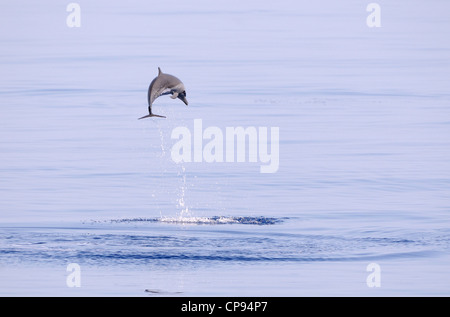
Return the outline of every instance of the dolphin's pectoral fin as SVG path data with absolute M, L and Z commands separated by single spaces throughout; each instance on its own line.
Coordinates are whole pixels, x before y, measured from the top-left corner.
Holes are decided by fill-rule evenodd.
M 167 118 L 164 116 L 154 114 L 150 114 L 145 116 L 144 116 L 140 118 L 138 118 L 138 120 L 150 117 L 154 117 Z
M 176 99 L 177 98 L 179 93 L 177 92 L 173 92 L 171 97 L 172 99 Z

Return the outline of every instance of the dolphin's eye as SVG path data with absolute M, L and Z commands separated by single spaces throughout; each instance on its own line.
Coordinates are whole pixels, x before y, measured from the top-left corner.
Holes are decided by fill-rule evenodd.
M 183 91 L 182 95 L 183 94 L 186 98 L 186 91 Z

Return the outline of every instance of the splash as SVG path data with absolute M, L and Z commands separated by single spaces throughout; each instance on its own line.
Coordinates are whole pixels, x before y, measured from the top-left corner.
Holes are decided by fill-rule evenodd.
M 283 222 L 283 218 L 278 218 L 259 216 L 260 217 L 242 216 L 218 216 L 206 217 L 184 216 L 179 215 L 175 217 L 165 217 L 163 216 L 159 218 L 137 218 L 113 219 L 108 222 L 119 223 L 146 222 L 155 222 L 173 224 L 182 224 L 205 225 L 237 224 L 256 225 L 272 225 Z
M 240 217 L 219 216 L 215 216 L 211 217 L 162 217 L 157 221 L 165 223 L 186 224 L 208 224 L 212 225 L 221 224 L 243 224 L 264 225 L 268 225 L 277 223 L 282 221 L 280 220 L 282 219 L 263 217 Z

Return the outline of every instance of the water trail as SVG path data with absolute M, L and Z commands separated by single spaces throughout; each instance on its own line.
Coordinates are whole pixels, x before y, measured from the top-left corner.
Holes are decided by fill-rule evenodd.
M 191 216 L 191 212 L 186 204 L 185 199 L 186 191 L 187 187 L 186 178 L 186 169 L 183 163 L 180 163 L 181 167 L 181 172 L 177 173 L 181 176 L 182 180 L 180 188 L 180 191 L 178 199 L 177 204 L 178 209 L 181 209 L 179 216 L 180 220 Z
M 157 125 L 160 137 L 160 145 L 161 151 L 160 156 L 161 158 L 165 158 L 166 154 L 166 150 L 165 141 L 163 130 L 161 126 L 160 122 L 158 122 Z
M 181 182 L 179 186 L 178 193 L 178 197 L 176 201 L 177 213 L 177 218 L 181 220 L 192 216 L 191 211 L 187 205 L 185 199 L 188 186 L 186 179 L 186 168 L 183 162 L 177 164 L 180 168 L 177 175 L 181 178 Z M 159 133 L 160 139 L 160 151 L 161 149 L 160 157 L 162 161 L 162 165 L 166 165 L 170 159 L 167 155 L 168 150 L 167 147 L 166 137 L 161 123 L 158 121 L 157 125 Z M 160 211 L 161 217 L 162 219 L 163 217 Z M 168 170 L 166 168 L 165 172 Z

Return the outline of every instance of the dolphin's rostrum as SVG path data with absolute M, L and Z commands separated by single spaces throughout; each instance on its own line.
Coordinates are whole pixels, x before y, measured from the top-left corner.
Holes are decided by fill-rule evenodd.
M 165 116 L 156 115 L 152 113 L 152 104 L 156 98 L 163 95 L 172 94 L 171 98 L 173 99 L 178 98 L 188 105 L 188 102 L 186 98 L 186 93 L 184 85 L 177 77 L 167 74 L 163 73 L 158 66 L 158 77 L 154 78 L 149 87 L 148 94 L 149 114 L 138 119 L 150 117 L 160 117 L 165 118 Z

